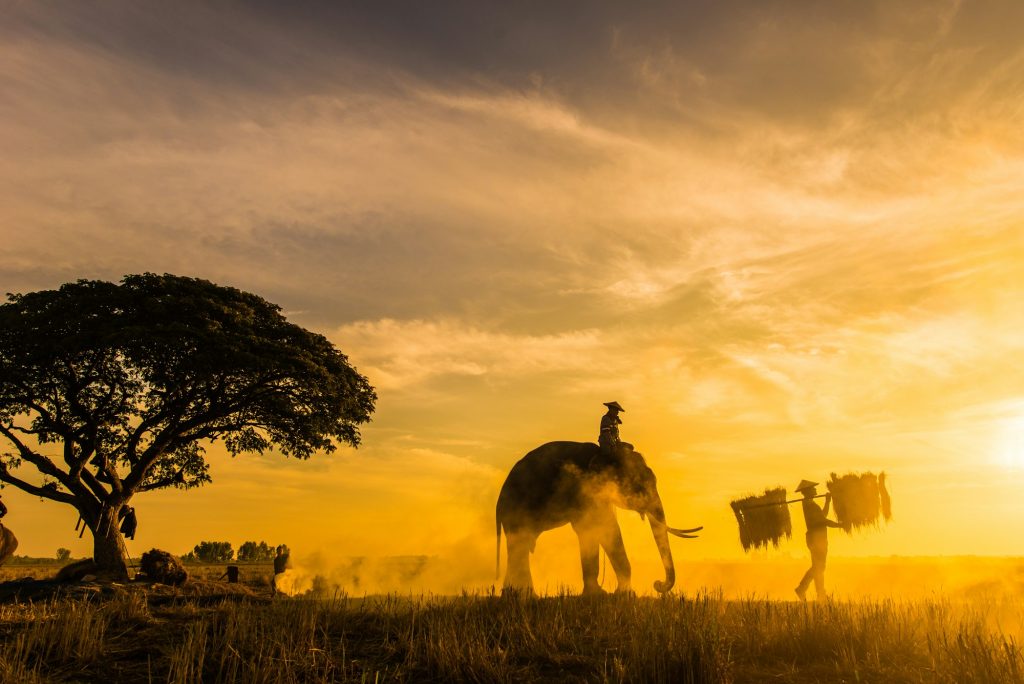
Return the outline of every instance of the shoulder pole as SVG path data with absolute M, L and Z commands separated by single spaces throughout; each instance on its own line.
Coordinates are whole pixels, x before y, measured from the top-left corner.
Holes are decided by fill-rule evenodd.
M 775 506 L 803 501 L 807 497 L 802 497 L 780 502 L 773 502 L 747 506 L 741 506 L 740 510 L 747 510 L 759 508 Z M 814 499 L 818 498 L 822 498 L 830 494 L 820 494 L 810 498 Z

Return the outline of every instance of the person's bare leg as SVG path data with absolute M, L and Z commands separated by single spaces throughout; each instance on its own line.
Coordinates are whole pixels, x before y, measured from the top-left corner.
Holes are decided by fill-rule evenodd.
M 814 570 L 813 559 L 812 561 L 812 566 L 808 569 L 798 585 L 795 589 L 795 592 L 801 601 L 806 601 L 806 592 L 814 576 Z
M 814 577 L 817 599 L 820 601 L 827 600 L 827 596 L 825 586 L 825 572 L 827 552 L 819 550 L 813 556 L 813 563 L 812 568 L 814 572 Z

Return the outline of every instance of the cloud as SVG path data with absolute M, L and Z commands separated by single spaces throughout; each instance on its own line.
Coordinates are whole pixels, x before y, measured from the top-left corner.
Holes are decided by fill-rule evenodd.
M 463 536 L 460 514 L 486 506 L 446 480 L 469 482 L 479 498 L 514 458 L 546 439 L 592 439 L 599 403 L 614 397 L 628 405 L 628 434 L 690 490 L 704 486 L 708 516 L 715 510 L 715 478 L 741 486 L 776 477 L 777 464 L 810 468 L 826 453 L 872 465 L 890 460 L 922 477 L 921 492 L 936 483 L 923 467 L 951 424 L 962 438 L 933 460 L 945 476 L 997 427 L 962 417 L 963 408 L 1016 401 L 1021 385 L 1022 209 L 1024 62 L 1018 3 L 857 3 L 814 9 L 792 2 L 570 3 L 541 8 L 515 3 L 238 3 L 155 8 L 124 2 L 73 5 L 41 2 L 13 5 L 0 25 L 0 226 L 0 276 L 7 291 L 31 291 L 86 276 L 109 279 L 144 270 L 195 275 L 258 293 L 283 306 L 293 321 L 328 334 L 380 390 L 380 407 L 357 458 L 315 463 L 229 462 L 217 477 L 245 500 L 273 480 L 288 497 L 309 488 L 308 504 L 325 516 L 357 518 L 370 509 L 391 527 L 412 515 L 403 499 L 458 497 L 446 514 Z M 335 486 L 359 504 L 335 509 Z
M 604 346 L 601 333 L 594 329 L 547 335 L 513 334 L 487 331 L 446 320 L 435 321 L 383 319 L 350 324 L 335 331 L 331 337 L 366 361 L 365 371 L 381 390 L 397 390 L 426 381 L 437 376 L 454 375 L 483 376 L 493 379 L 530 373 L 573 370 L 580 371 L 594 364 L 594 357 Z

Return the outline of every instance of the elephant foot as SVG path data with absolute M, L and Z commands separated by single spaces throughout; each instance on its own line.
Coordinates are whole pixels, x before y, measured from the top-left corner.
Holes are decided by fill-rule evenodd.
M 628 585 L 616 587 L 615 595 L 622 595 L 635 596 L 635 591 L 630 587 L 632 586 Z
M 585 585 L 583 589 L 582 596 L 600 596 L 607 595 L 607 592 L 597 584 L 591 585 Z

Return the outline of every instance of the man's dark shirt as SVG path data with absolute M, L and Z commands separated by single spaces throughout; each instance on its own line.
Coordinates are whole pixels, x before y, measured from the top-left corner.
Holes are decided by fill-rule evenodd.
M 620 441 L 618 426 L 622 422 L 618 415 L 610 411 L 602 416 L 600 426 L 600 435 L 613 444 L 618 444 Z
M 813 499 L 803 499 L 802 504 L 807 530 L 810 531 L 829 527 L 829 522 L 821 507 Z

